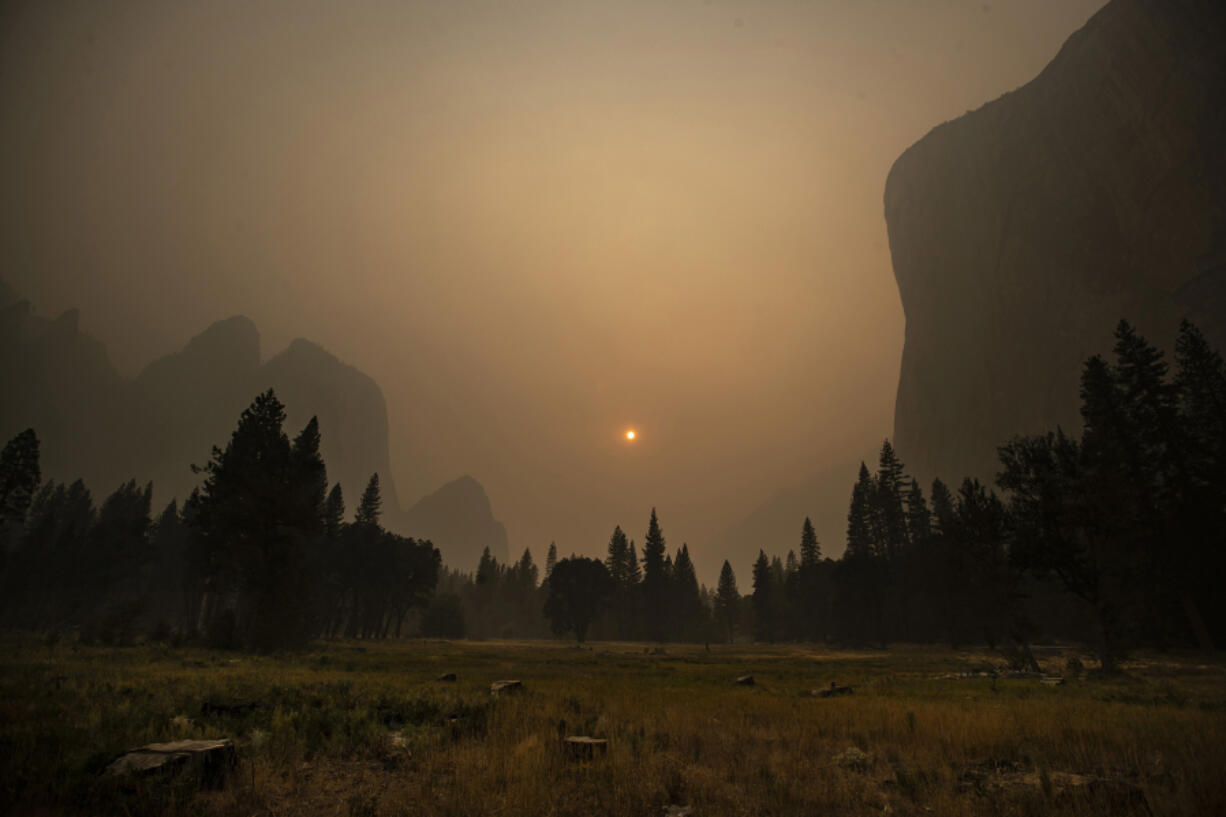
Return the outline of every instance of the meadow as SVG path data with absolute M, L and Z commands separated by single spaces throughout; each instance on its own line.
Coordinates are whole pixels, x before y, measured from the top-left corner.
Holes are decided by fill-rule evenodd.
M 0 643 L 0 811 L 17 814 L 408 815 L 899 815 L 1221 815 L 1226 809 L 1226 660 L 1194 654 L 1137 654 L 1114 679 L 1095 677 L 1089 656 L 1063 647 L 1037 649 L 1044 672 L 1065 677 L 1065 684 L 978 675 L 1002 663 L 990 653 L 927 647 L 843 651 L 808 645 L 664 645 L 595 643 L 581 648 L 561 642 L 318 642 L 300 653 L 260 656 L 160 645 L 112 648 L 11 639 Z M 134 746 L 188 738 L 233 738 L 239 765 L 219 789 L 202 788 L 189 773 L 118 777 L 106 773 L 111 761 Z M 588 735 L 609 740 L 607 753 L 577 760 L 562 750 L 560 735 Z M 518 693 L 493 696 L 489 684 L 505 678 L 524 682 Z M 852 686 L 852 695 L 824 698 L 811 694 L 833 683 Z M 751 673 L 753 686 L 735 683 Z M 455 683 L 435 680 L 455 672 Z

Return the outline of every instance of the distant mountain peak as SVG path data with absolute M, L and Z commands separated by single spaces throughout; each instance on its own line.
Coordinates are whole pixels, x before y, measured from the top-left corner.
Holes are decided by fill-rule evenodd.
M 489 498 L 482 484 L 470 475 L 463 475 L 447 483 L 418 501 L 405 515 L 404 532 L 410 536 L 432 540 L 442 553 L 444 562 L 453 569 L 470 570 L 475 568 L 483 550 L 488 547 L 495 558 L 504 563 L 508 560 L 509 548 L 505 528 L 494 516 Z

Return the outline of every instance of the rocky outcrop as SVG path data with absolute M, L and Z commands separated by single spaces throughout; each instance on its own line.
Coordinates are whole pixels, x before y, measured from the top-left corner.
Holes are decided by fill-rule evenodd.
M 297 430 L 303 427 L 313 415 L 318 417 L 322 434 L 321 449 L 331 482 L 340 483 L 351 510 L 355 507 L 372 473 L 379 472 L 381 492 L 386 510 L 384 522 L 390 527 L 398 528 L 399 505 L 390 465 L 387 408 L 382 390 L 373 379 L 359 370 L 342 362 L 318 345 L 303 339 L 296 339 L 282 352 L 268 361 L 257 374 L 261 389 L 272 387 L 287 409 L 287 427 Z
M 493 557 L 504 564 L 508 561 L 508 543 L 505 528 L 494 518 L 489 500 L 482 486 L 472 476 L 464 476 L 449 483 L 433 493 L 422 498 L 405 514 L 401 527 L 406 535 L 431 540 L 441 553 L 444 563 L 453 569 L 475 570 L 484 548 L 488 547 Z
M 152 480 L 158 503 L 185 498 L 200 481 L 190 466 L 207 462 L 213 445 L 225 446 L 240 415 L 256 394 L 273 387 L 287 408 L 287 433 L 296 434 L 314 414 L 320 422 L 322 452 L 332 481 L 341 483 L 351 509 L 372 473 L 379 472 L 387 524 L 399 529 L 400 513 L 389 462 L 387 410 L 382 392 L 374 380 L 309 341 L 299 340 L 262 365 L 259 332 L 251 320 L 240 316 L 218 321 L 190 340 L 183 349 L 152 362 L 133 380 L 124 379 L 110 366 L 104 345 L 78 330 L 75 309 L 52 321 L 34 315 L 29 304 L 0 283 L 0 381 L 5 384 L 5 398 L 0 403 L 0 444 L 30 426 L 40 435 L 44 476 L 63 482 L 82 477 L 99 500 L 127 479 Z
M 915 475 L 956 481 L 967 474 L 991 479 L 996 469 L 995 448 L 1013 434 L 1034 432 L 1056 426 L 1079 430 L 1078 381 L 1081 364 L 1091 353 L 1111 351 L 1113 326 L 1124 316 L 1155 342 L 1169 344 L 1181 316 L 1190 316 L 1220 348 L 1226 340 L 1226 150 L 1226 51 L 1226 12 L 1217 0 L 1112 0 L 1066 43 L 1054 60 L 1031 83 L 929 133 L 896 161 L 885 186 L 885 208 L 893 265 L 907 319 L 894 432 L 896 447 Z
M 119 485 L 116 469 L 127 470 L 133 459 L 128 443 L 132 424 L 129 385 L 112 366 L 102 343 L 79 330 L 77 310 L 69 310 L 53 320 L 35 315 L 29 302 L 18 298 L 8 287 L 0 287 L 0 391 L 0 438 L 6 441 L 30 426 L 39 434 L 42 472 L 62 480 L 68 475 L 82 478 L 97 491 L 104 488 L 109 492 Z

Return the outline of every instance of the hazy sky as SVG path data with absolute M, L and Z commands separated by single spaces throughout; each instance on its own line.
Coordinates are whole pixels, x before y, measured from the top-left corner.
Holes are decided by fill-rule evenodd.
M 777 490 L 836 463 L 860 459 L 890 433 L 904 327 L 881 215 L 884 179 L 895 157 L 930 129 L 1030 80 L 1103 0 L 929 0 L 448 2 L 76 2 L 0 4 L 0 274 L 47 315 L 79 305 L 82 327 L 105 342 L 119 370 L 131 374 L 220 318 L 245 313 L 261 328 L 265 359 L 301 335 L 376 378 L 388 399 L 394 477 L 404 505 L 462 473 L 483 482 L 512 547 L 600 553 L 617 522 L 641 542 L 650 508 L 657 505 L 671 547 L 689 541 L 702 579 L 712 583 L 725 553 L 714 545 L 723 530 Z M 827 554 L 840 552 L 843 508 L 817 518 Z M 748 561 L 733 563 L 748 589 Z

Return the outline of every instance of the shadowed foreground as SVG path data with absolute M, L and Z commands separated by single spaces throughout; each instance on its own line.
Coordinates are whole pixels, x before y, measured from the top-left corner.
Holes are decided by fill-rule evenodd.
M 117 649 L 9 642 L 0 664 L 0 811 L 61 813 L 320 814 L 577 814 L 664 815 L 669 806 L 692 807 L 693 816 L 721 814 L 1220 814 L 1226 799 L 1226 662 L 1193 655 L 1142 656 L 1125 665 L 1126 677 L 1107 681 L 1070 673 L 1070 652 L 1042 647 L 1036 654 L 1045 672 L 1066 677 L 1059 687 L 1034 679 L 977 676 L 994 662 L 988 654 L 919 648 L 858 652 L 799 647 L 687 646 L 606 643 L 582 650 L 553 642 L 465 643 L 421 641 L 373 644 L 326 643 L 301 653 L 269 658 L 157 646 Z M 220 789 L 202 790 L 189 772 L 143 778 L 111 779 L 105 770 L 121 753 L 144 744 L 191 738 L 234 738 L 239 766 Z M 608 738 L 608 752 L 578 759 L 563 750 L 559 734 Z M 821 698 L 809 694 L 834 682 L 854 688 L 852 695 Z M 492 697 L 492 681 L 521 679 L 523 690 Z M 753 686 L 735 683 L 752 673 Z M 455 682 L 435 680 L 454 671 Z

